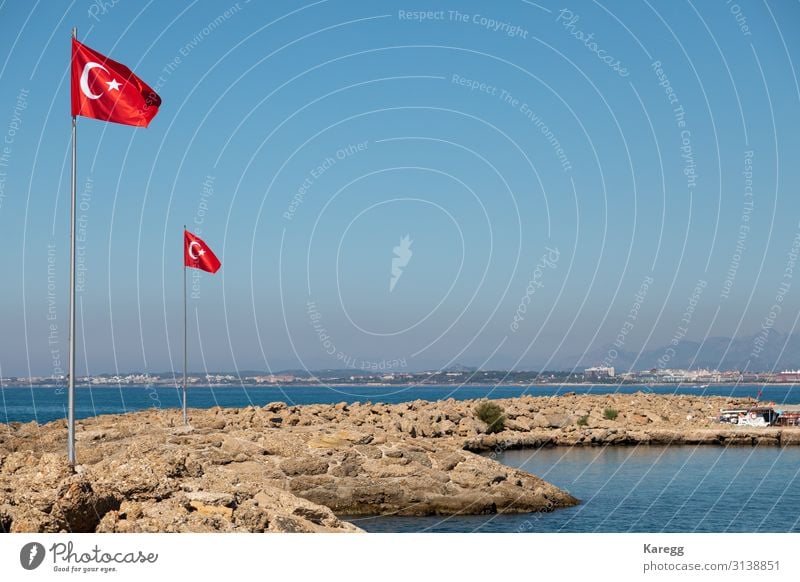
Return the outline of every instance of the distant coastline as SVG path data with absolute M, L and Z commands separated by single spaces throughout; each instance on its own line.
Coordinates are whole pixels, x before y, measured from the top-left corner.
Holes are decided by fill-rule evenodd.
M 287 389 L 313 387 L 355 388 L 362 387 L 372 387 L 408 389 L 413 388 L 435 388 L 452 387 L 457 388 L 462 386 L 479 387 L 483 386 L 492 388 L 505 387 L 551 388 L 564 387 L 611 387 L 615 386 L 636 387 L 695 387 L 699 390 L 711 387 L 731 387 L 749 385 L 776 386 L 791 386 L 800 385 L 795 382 L 721 382 L 698 386 L 694 383 L 660 382 L 656 383 L 626 382 L 613 383 L 579 382 L 516 383 L 506 382 L 497 383 L 477 382 L 470 382 L 446 384 L 438 383 L 376 383 L 306 382 L 297 381 L 289 383 L 261 383 L 243 382 L 215 383 L 199 382 L 189 383 L 188 388 L 238 388 L 242 387 L 253 388 L 283 388 Z M 162 382 L 150 384 L 129 383 L 125 382 L 113 383 L 78 383 L 75 388 L 117 389 L 121 386 L 146 388 L 152 386 L 167 388 L 171 387 L 178 388 L 183 385 L 179 382 Z M 4 382 L 2 388 L 42 388 L 65 389 L 67 385 L 60 383 Z
M 714 386 L 766 385 L 771 384 L 785 386 L 800 384 L 800 370 L 757 372 L 734 370 L 663 368 L 621 372 L 610 366 L 589 367 L 582 370 L 484 370 L 458 365 L 444 369 L 416 371 L 401 370 L 325 369 L 288 369 L 276 372 L 248 369 L 223 372 L 188 372 L 185 379 L 182 371 L 173 370 L 100 373 L 89 375 L 75 375 L 76 386 L 111 386 L 180 387 L 185 380 L 192 387 L 201 386 L 219 388 L 234 386 L 269 386 L 290 389 L 294 387 L 394 387 L 398 389 L 421 388 L 428 386 L 501 386 L 535 388 L 602 386 L 667 386 L 704 388 Z M 57 388 L 66 386 L 67 380 L 65 375 L 8 375 L 0 378 L 0 386 L 12 386 Z

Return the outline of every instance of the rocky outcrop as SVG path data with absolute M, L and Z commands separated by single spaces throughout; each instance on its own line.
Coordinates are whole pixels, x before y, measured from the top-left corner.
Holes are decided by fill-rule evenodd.
M 418 441 L 452 442 L 462 448 L 479 451 L 497 447 L 509 448 L 557 445 L 574 446 L 590 445 L 675 444 L 764 444 L 787 445 L 800 444 L 800 428 L 750 428 L 718 423 L 717 417 L 721 409 L 753 406 L 754 400 L 684 395 L 659 395 L 641 392 L 634 394 L 579 395 L 572 393 L 550 397 L 527 396 L 494 400 L 504 408 L 505 428 L 501 433 L 486 435 L 487 425 L 474 417 L 476 401 L 459 401 L 452 399 L 431 402 L 419 400 L 394 405 L 363 403 L 328 405 L 289 406 L 279 403 L 270 405 L 274 426 L 291 424 L 302 427 L 324 426 L 332 424 L 351 426 L 358 430 L 408 438 Z
M 191 427 L 182 427 L 178 411 L 148 411 L 82 420 L 77 427 L 79 465 L 73 473 L 64 460 L 65 423 L 9 425 L 0 444 L 0 531 L 71 532 L 358 531 L 356 527 L 335 516 L 395 513 L 405 515 L 547 511 L 576 504 L 578 500 L 539 478 L 462 449 L 463 442 L 456 438 L 444 438 L 444 432 L 420 427 L 421 437 L 367 423 L 357 414 L 350 421 L 351 406 L 314 407 L 312 416 L 306 410 L 277 403 L 260 408 L 191 410 Z M 432 425 L 443 422 L 435 416 L 425 421 Z
M 359 531 L 356 527 L 341 521 L 329 509 L 304 500 L 273 486 L 266 484 L 245 488 L 234 479 L 226 482 L 206 482 L 186 468 L 185 459 L 159 455 L 157 451 L 123 446 L 118 459 L 113 458 L 91 465 L 80 465 L 73 474 L 61 453 L 14 452 L 4 457 L 0 472 L 0 532 L 119 532 L 304 531 Z M 131 454 L 127 463 L 120 458 Z
M 337 513 L 350 515 L 375 514 L 423 515 L 474 514 L 549 510 L 574 504 L 575 500 L 555 487 L 532 475 L 506 467 L 487 458 L 459 451 L 452 441 L 435 442 L 419 439 L 368 439 L 362 432 L 338 431 L 334 433 L 311 437 L 309 448 L 324 456 L 298 459 L 287 468 L 281 467 L 287 476 L 290 490 L 300 496 L 331 508 Z M 328 463 L 324 471 L 320 469 L 320 459 Z M 296 470 L 299 462 L 304 471 Z
M 625 428 L 613 429 L 576 429 L 560 431 L 533 431 L 525 433 L 507 433 L 487 435 L 479 435 L 465 440 L 464 445 L 465 450 L 477 452 L 558 446 L 622 446 L 645 445 L 663 446 L 684 445 L 759 446 L 777 446 L 800 445 L 800 433 L 797 429 L 755 428 L 724 429 L 716 428 L 692 429 L 661 429 L 641 430 Z
M 698 444 L 719 445 L 800 445 L 800 428 L 740 428 L 715 422 L 719 409 L 752 405 L 749 401 L 718 397 L 638 395 L 565 395 L 554 397 L 524 397 L 495 401 L 504 408 L 505 430 L 487 435 L 487 425 L 474 417 L 475 401 L 416 401 L 393 405 L 368 403 L 292 406 L 277 402 L 259 408 L 190 410 L 191 427 L 182 426 L 179 411 L 151 410 L 123 415 L 110 415 L 79 421 L 77 431 L 79 465 L 73 474 L 64 460 L 66 426 L 63 420 L 45 425 L 11 423 L 0 435 L 0 531 L 56 532 L 61 531 L 143 532 L 216 531 L 357 531 L 356 527 L 335 516 L 376 514 L 433 515 L 547 511 L 579 503 L 572 496 L 534 476 L 502 465 L 478 453 L 519 447 Z

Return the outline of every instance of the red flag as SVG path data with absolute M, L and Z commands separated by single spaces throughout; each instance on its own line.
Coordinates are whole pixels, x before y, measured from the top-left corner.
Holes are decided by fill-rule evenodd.
M 185 230 L 184 233 L 184 266 L 194 268 L 214 273 L 220 268 L 221 263 L 211 250 L 202 239 Z
M 124 65 L 110 59 L 82 44 L 73 38 L 72 43 L 71 110 L 73 116 L 81 116 L 128 125 L 146 127 L 157 113 L 161 102 L 159 95 Z

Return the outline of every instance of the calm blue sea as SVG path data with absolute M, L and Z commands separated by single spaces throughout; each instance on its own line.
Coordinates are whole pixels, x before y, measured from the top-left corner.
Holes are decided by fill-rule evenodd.
M 564 447 L 536 450 L 508 451 L 496 457 L 498 461 L 531 472 L 568 491 L 584 502 L 579 506 L 543 514 L 445 517 L 393 517 L 349 518 L 353 522 L 369 532 L 800 532 L 800 447 L 725 448 L 712 446 L 694 447 L 641 447 L 575 448 Z
M 507 398 L 526 394 L 546 396 L 570 392 L 598 394 L 646 391 L 662 394 L 718 395 L 742 397 L 756 397 L 759 387 L 755 385 L 697 387 L 687 386 L 596 386 L 541 386 L 529 387 L 507 386 L 462 386 L 387 387 L 263 386 L 189 387 L 188 404 L 191 408 L 260 406 L 275 400 L 294 404 L 329 403 L 360 401 L 395 403 L 416 400 L 495 398 Z M 150 408 L 180 408 L 180 389 L 173 387 L 118 386 L 76 387 L 76 418 L 82 418 L 111 413 L 115 414 Z M 33 420 L 43 423 L 66 417 L 66 389 L 49 387 L 0 387 L 0 422 L 28 422 Z M 780 403 L 800 403 L 800 386 L 764 386 L 761 399 Z

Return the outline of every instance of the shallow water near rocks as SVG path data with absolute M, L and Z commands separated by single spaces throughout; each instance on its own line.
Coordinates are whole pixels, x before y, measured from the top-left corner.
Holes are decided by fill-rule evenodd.
M 577 507 L 541 514 L 439 517 L 390 517 L 351 518 L 351 522 L 371 532 L 800 532 L 800 447 L 749 447 L 725 448 L 714 446 L 640 447 L 559 447 L 536 450 L 505 451 L 493 457 L 500 462 L 535 474 L 577 496 L 583 503 Z

